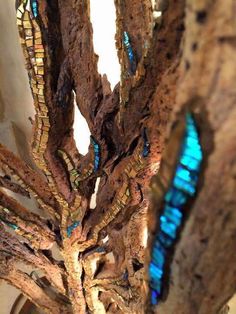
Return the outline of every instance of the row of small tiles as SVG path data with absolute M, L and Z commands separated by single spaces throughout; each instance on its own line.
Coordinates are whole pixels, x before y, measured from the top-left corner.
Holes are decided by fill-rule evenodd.
M 149 265 L 149 274 L 151 293 L 151 304 L 156 305 L 161 299 L 163 291 L 163 278 L 165 274 L 166 258 L 169 250 L 175 243 L 178 236 L 180 227 L 183 223 L 183 208 L 189 198 L 195 194 L 202 160 L 203 156 L 196 126 L 193 116 L 189 112 L 186 116 L 186 126 L 184 138 L 183 137 L 182 147 L 178 162 L 173 180 L 164 198 L 164 208 L 159 220 L 159 229 L 156 234 L 153 245 L 151 255 L 151 261 Z
M 67 209 L 68 203 L 59 195 L 55 181 L 47 165 L 44 155 L 48 141 L 48 135 L 50 127 L 50 122 L 45 99 L 45 90 L 44 69 L 45 51 L 42 42 L 42 33 L 35 17 L 37 6 L 37 1 L 32 0 L 32 8 L 27 0 L 25 5 L 20 5 L 17 11 L 17 22 L 21 37 L 23 49 L 27 63 L 26 65 L 29 74 L 30 84 L 33 96 L 36 113 L 35 120 L 35 124 L 34 141 L 32 147 L 32 152 L 36 163 L 39 168 L 43 170 L 47 178 L 48 184 L 52 193 L 62 207 Z
M 38 237 L 36 237 L 31 233 L 26 231 L 21 228 L 15 223 L 13 223 L 4 218 L 0 216 L 0 220 L 1 220 L 3 224 L 15 231 L 17 235 L 24 237 L 26 239 L 31 242 L 31 246 L 32 244 L 34 248 L 39 248 L 40 242 L 41 241 L 37 241 L 38 239 Z M 7 214 L 10 214 L 10 210 L 7 208 L 0 206 L 0 209 Z
M 132 75 L 135 74 L 136 68 L 136 62 L 135 57 L 131 44 L 128 32 L 126 31 L 124 31 L 123 35 L 123 39 L 124 45 L 126 49 L 127 54 L 129 61 L 130 71 Z
M 91 141 L 93 146 L 94 152 L 94 172 L 97 172 L 100 166 L 101 153 L 99 144 L 96 142 L 95 138 L 91 136 Z
M 142 155 L 145 159 L 146 156 L 147 158 L 150 152 L 150 144 L 148 140 L 147 133 L 147 132 L 146 128 L 144 128 L 142 133 L 143 141 L 143 150 Z
M 80 221 L 76 221 L 74 222 L 69 226 L 67 228 L 67 237 L 70 238 L 74 230 L 80 225 Z

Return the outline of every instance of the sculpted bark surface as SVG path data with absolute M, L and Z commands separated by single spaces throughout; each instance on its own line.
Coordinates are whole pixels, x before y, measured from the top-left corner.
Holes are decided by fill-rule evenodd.
M 175 0 L 157 1 L 153 8 L 152 0 L 115 1 L 117 20 L 116 44 L 121 68 L 121 80 L 112 92 L 105 76 L 101 77 L 97 70 L 97 57 L 94 53 L 89 1 L 62 0 L 20 1 L 16 2 L 16 18 L 35 108 L 31 147 L 32 163 L 22 160 L 0 143 L 0 168 L 3 173 L 0 177 L 0 278 L 18 288 L 34 303 L 48 313 L 134 313 L 207 314 L 224 313 L 226 303 L 235 291 L 236 259 L 236 225 L 235 166 L 236 138 L 235 125 L 236 113 L 235 73 L 236 0 L 219 1 Z M 161 225 L 158 220 L 163 211 L 163 201 L 172 182 L 186 125 L 185 119 L 190 113 L 196 126 L 203 157 L 194 195 L 187 203 L 188 211 L 165 261 L 165 273 L 161 283 L 160 299 L 157 306 L 151 305 L 152 278 L 149 266 L 153 248 L 153 240 Z M 92 136 L 88 154 L 84 156 L 76 149 L 73 130 L 75 104 L 87 121 Z M 43 215 L 35 214 L 6 193 L 6 189 L 35 200 Z M 49 290 L 20 269 L 19 262 L 30 266 L 50 283 Z M 99 181 L 95 208 L 91 208 L 90 203 L 98 177 Z M 55 259 L 55 250 L 60 257 Z M 157 19 L 157 11 L 162 13 Z

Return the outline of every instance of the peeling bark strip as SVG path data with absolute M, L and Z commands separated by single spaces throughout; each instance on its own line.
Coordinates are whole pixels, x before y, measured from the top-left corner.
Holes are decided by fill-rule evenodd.
M 0 168 L 6 176 L 0 178 L 1 187 L 35 198 L 45 217 L 38 217 L 0 190 L 0 277 L 21 290 L 37 306 L 50 313 L 117 313 L 149 313 L 153 310 L 161 314 L 217 314 L 235 291 L 236 259 L 235 174 L 234 176 L 236 143 L 234 127 L 236 116 L 235 106 L 236 59 L 234 39 L 236 35 L 235 18 L 236 12 L 234 0 L 220 1 L 175 0 L 157 1 L 155 7 L 163 13 L 157 21 L 153 16 L 151 0 L 116 1 L 117 25 L 116 43 L 122 71 L 120 84 L 112 92 L 105 77 L 101 78 L 97 70 L 97 57 L 94 52 L 89 7 L 89 1 L 59 0 L 54 1 L 18 0 L 17 5 L 17 21 L 36 112 L 32 140 L 32 152 L 36 165 L 34 170 L 0 144 Z M 83 156 L 76 149 L 73 132 L 74 100 L 92 132 L 88 155 Z M 19 262 L 28 265 L 41 272 L 52 287 L 47 288 L 19 269 Z M 100 179 L 95 208 L 90 208 L 90 203 L 98 177 Z M 150 207 L 149 190 L 150 179 L 155 175 L 153 182 L 154 198 Z M 150 285 L 154 294 L 153 303 L 162 298 L 157 307 L 150 307 Z M 147 217 L 151 219 L 148 244 L 146 252 Z M 198 156 L 196 167 L 201 162 L 201 151 L 204 157 L 200 172 L 192 164 Z M 184 199 L 183 205 L 175 202 L 176 193 Z M 58 251 L 60 262 L 54 258 L 54 250 Z M 189 148 L 195 143 L 194 157 Z M 191 113 L 185 124 L 186 112 Z M 185 180 L 187 175 L 191 177 L 191 182 Z M 194 138 L 189 138 L 189 128 Z M 188 146 L 181 146 L 184 140 Z M 150 259 L 152 263 L 148 274 Z

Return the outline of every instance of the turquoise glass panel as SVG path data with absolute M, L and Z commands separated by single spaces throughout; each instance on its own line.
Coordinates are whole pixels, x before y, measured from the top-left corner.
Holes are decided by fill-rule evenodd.
M 165 205 L 164 211 L 163 214 L 168 219 L 177 226 L 180 226 L 182 219 L 183 216 L 181 212 L 178 208 L 172 207 L 168 205 Z
M 156 280 L 158 280 L 162 278 L 163 274 L 163 269 L 161 269 L 156 265 L 152 262 L 151 262 L 149 266 L 149 272 L 150 278 L 152 278 Z
M 162 215 L 160 218 L 160 229 L 166 234 L 174 240 L 176 237 L 177 226 L 170 221 L 164 216 Z
M 151 254 L 151 261 L 149 265 L 150 282 L 151 290 L 151 304 L 156 305 L 160 300 L 163 287 L 162 281 L 164 273 L 168 249 L 173 246 L 177 238 L 179 230 L 178 228 L 182 225 L 183 219 L 183 215 L 182 210 L 188 199 L 195 194 L 197 185 L 201 162 L 202 162 L 203 155 L 194 119 L 190 114 L 186 114 L 186 128 L 184 137 L 182 142 L 181 151 L 173 180 L 168 190 L 165 195 L 164 200 L 163 212 L 159 219 L 159 225 L 160 229 L 156 235 L 156 239 L 154 242 Z
M 165 201 L 170 204 L 171 204 L 175 207 L 180 207 L 184 204 L 185 204 L 187 200 L 187 196 L 184 192 L 180 191 L 173 187 L 167 191 L 167 192 L 165 196 Z
M 173 243 L 173 239 L 171 239 L 168 235 L 164 233 L 160 230 L 158 234 L 158 237 L 157 237 L 159 241 L 160 241 L 165 248 L 169 248 Z
M 180 163 L 189 169 L 189 170 L 194 171 L 199 171 L 200 167 L 200 162 L 199 160 L 194 158 L 194 157 L 186 155 L 182 156 L 181 155 L 180 162 Z
M 176 188 L 185 192 L 191 196 L 194 195 L 195 191 L 195 187 L 190 183 L 184 180 L 183 180 L 177 176 L 176 176 L 173 183 L 175 188 Z
M 157 305 L 158 304 L 158 300 L 160 296 L 156 290 L 151 289 L 151 304 L 153 305 Z
M 161 269 L 165 268 L 164 267 L 165 259 L 165 250 L 161 245 L 159 241 L 155 241 L 152 252 L 152 254 L 151 258 L 154 263 Z

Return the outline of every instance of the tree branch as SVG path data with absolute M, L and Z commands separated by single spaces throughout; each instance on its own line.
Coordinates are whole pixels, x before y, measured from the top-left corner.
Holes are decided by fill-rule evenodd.
M 66 2 L 59 0 L 59 6 L 61 17 L 61 30 L 63 47 L 66 55 L 67 55 L 67 68 L 71 75 L 70 78 L 71 84 L 76 94 L 77 104 L 82 114 L 85 118 L 91 130 L 93 121 L 103 97 L 102 83 L 101 78 L 97 71 L 97 57 L 94 52 L 93 45 L 93 34 L 91 22 L 90 23 L 89 1 L 82 2 L 75 5 L 74 1 L 71 0 Z
M 44 210 L 46 214 L 51 216 L 55 221 L 55 213 L 59 212 L 59 208 L 57 203 L 55 199 L 52 194 L 51 194 L 47 185 L 41 174 L 37 172 L 32 169 L 25 163 L 17 157 L 11 152 L 7 150 L 7 148 L 0 144 L 0 166 L 3 171 L 12 178 L 33 196 L 35 197 L 40 206 Z
M 48 259 L 41 251 L 34 251 L 28 246 L 21 242 L 14 236 L 5 230 L 1 224 L 0 248 L 1 251 L 6 252 L 11 256 L 14 256 L 16 260 L 25 264 L 30 265 L 44 272 L 48 279 L 54 287 L 58 289 L 61 293 L 65 294 L 65 290 L 64 285 L 62 279 L 63 274 L 63 270 L 53 261 Z
M 52 245 L 55 240 L 55 236 L 52 231 L 51 231 L 43 220 L 37 215 L 29 211 L 12 198 L 4 194 L 0 189 L 0 217 L 3 221 L 8 222 L 15 225 L 17 234 L 22 236 L 36 249 L 49 249 Z
M 6 256 L 5 258 L 1 256 L 0 265 L 1 263 L 0 272 L 0 278 L 4 280 L 17 288 L 37 306 L 43 309 L 47 313 L 53 314 L 66 313 L 71 313 L 70 309 L 64 304 L 57 300 L 54 300 L 48 296 L 48 294 L 32 279 L 25 273 L 15 268 L 12 263 L 12 259 Z

